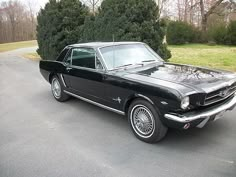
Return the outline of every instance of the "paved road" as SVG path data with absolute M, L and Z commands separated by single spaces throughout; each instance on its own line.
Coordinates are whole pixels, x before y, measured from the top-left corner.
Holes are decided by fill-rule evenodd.
M 187 131 L 170 130 L 165 140 L 158 144 L 152 145 L 144 143 L 136 139 L 132 134 L 126 120 L 121 116 L 110 112 L 76 99 L 72 99 L 65 103 L 60 103 L 54 100 L 51 94 L 49 85 L 41 76 L 38 69 L 38 63 L 19 57 L 20 53 L 35 50 L 35 48 L 28 48 L 0 54 L 0 177 L 113 177 L 231 177 L 236 177 L 236 109 L 232 112 L 227 113 L 225 117 L 213 123 L 202 129 L 194 129 Z

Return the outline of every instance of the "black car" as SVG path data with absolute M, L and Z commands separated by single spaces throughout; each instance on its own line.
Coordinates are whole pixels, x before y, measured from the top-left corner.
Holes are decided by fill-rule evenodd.
M 55 61 L 44 60 L 40 61 L 40 71 L 43 76 L 51 85 L 52 93 L 56 100 L 61 102 L 65 101 L 71 96 L 75 97 L 109 110 L 123 115 L 127 115 L 130 126 L 136 136 L 145 142 L 152 143 L 159 141 L 166 135 L 168 128 L 188 129 L 194 127 L 202 127 L 210 121 L 213 121 L 221 117 L 225 111 L 232 110 L 236 104 L 236 74 L 231 72 L 203 68 L 164 62 L 150 47 L 143 43 L 137 42 L 117 42 L 105 43 L 100 42 L 96 43 L 89 43 L 69 45 L 64 49 Z

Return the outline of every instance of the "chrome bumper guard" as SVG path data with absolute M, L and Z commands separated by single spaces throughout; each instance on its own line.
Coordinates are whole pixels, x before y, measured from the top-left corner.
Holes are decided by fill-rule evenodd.
M 206 109 L 206 110 L 193 113 L 187 113 L 180 116 L 172 114 L 165 114 L 164 117 L 170 120 L 175 121 L 181 123 L 186 123 L 199 119 L 205 119 L 209 120 L 210 117 L 214 115 L 216 115 L 222 112 L 223 111 L 231 110 L 236 104 L 236 93 L 235 93 L 233 98 L 230 100 L 226 102 L 219 106 L 217 106 L 213 108 Z

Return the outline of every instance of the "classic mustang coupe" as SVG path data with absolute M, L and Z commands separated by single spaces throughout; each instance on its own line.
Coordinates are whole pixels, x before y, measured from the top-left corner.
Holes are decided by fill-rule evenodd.
M 206 123 L 216 120 L 221 117 L 225 111 L 232 110 L 236 105 L 236 74 L 230 72 L 169 63 L 164 62 L 150 47 L 143 43 L 137 42 L 123 42 L 105 43 L 99 42 L 97 43 L 89 43 L 69 45 L 64 49 L 55 61 L 44 60 L 40 61 L 40 71 L 43 76 L 51 85 L 52 94 L 56 100 L 61 102 L 65 101 L 71 96 L 75 97 L 109 110 L 123 115 L 127 115 L 129 124 L 135 136 L 143 141 L 150 143 L 154 143 L 159 141 L 166 135 L 168 128 L 188 129 L 194 127 L 203 127 Z

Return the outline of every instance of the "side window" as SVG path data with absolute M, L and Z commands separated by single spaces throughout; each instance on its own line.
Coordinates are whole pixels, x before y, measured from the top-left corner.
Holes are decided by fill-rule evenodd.
M 95 69 L 95 56 L 96 58 L 95 51 L 93 49 L 87 48 L 75 48 L 74 50 L 73 48 L 72 55 L 72 65 L 82 67 L 90 68 Z

